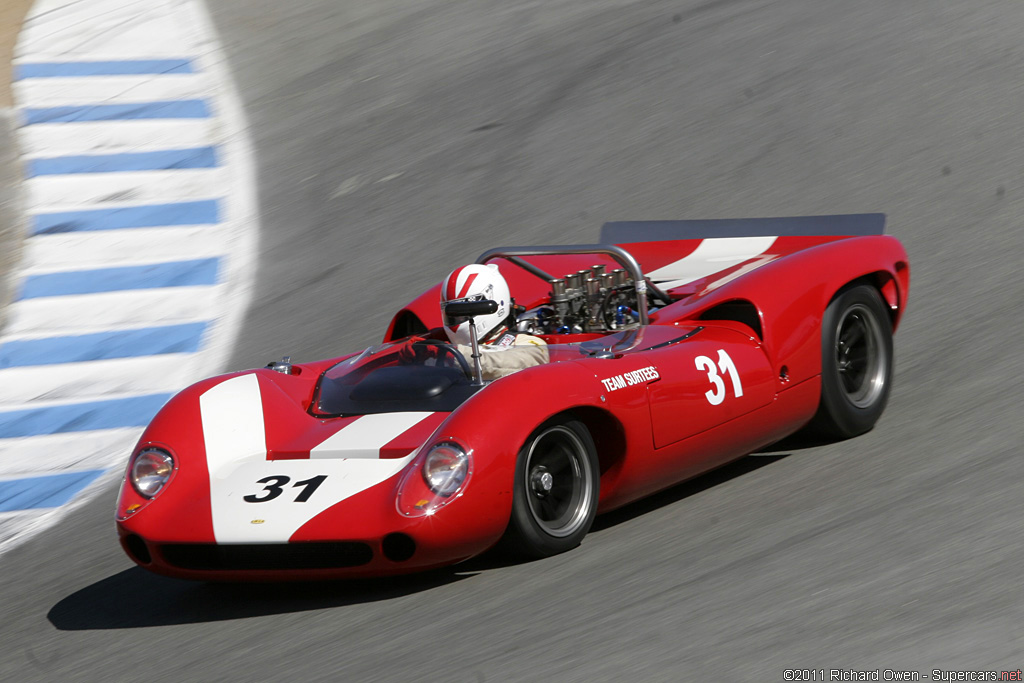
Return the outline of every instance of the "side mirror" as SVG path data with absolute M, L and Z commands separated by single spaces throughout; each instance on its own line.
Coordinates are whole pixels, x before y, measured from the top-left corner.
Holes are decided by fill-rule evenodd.
M 450 318 L 456 318 L 463 317 L 467 318 L 495 313 L 498 309 L 498 302 L 491 300 L 479 300 L 481 301 L 457 302 L 448 302 L 445 306 L 445 313 Z
M 475 377 L 472 385 L 479 386 L 483 385 L 479 346 L 476 330 L 473 318 L 480 315 L 494 314 L 498 309 L 498 303 L 492 300 L 481 300 L 479 301 L 457 302 L 449 302 L 445 304 L 444 311 L 447 318 L 453 322 L 462 319 L 468 320 L 471 339 L 471 346 Z

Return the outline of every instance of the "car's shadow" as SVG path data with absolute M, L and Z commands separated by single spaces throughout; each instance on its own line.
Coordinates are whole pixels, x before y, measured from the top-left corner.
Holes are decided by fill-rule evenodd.
M 595 521 L 592 532 L 610 528 L 663 507 L 670 505 L 723 483 L 757 470 L 788 457 L 795 451 L 821 446 L 830 442 L 802 435 L 795 435 L 759 450 L 748 456 L 630 504 L 602 515 Z
M 83 588 L 59 601 L 49 610 L 48 619 L 59 630 L 94 630 L 135 628 L 221 621 L 352 605 L 386 600 L 429 590 L 473 577 L 482 572 L 520 563 L 497 552 L 490 552 L 459 565 L 406 576 L 361 580 L 281 584 L 262 583 L 246 584 L 224 584 L 202 583 L 166 578 L 136 567 L 122 571 Z M 808 441 L 787 441 L 599 517 L 592 529 L 607 529 L 759 469 L 790 455 L 789 451 L 819 445 Z
M 62 599 L 50 609 L 47 617 L 56 628 L 62 630 L 104 630 L 214 622 L 353 605 L 384 600 L 420 592 L 471 577 L 471 573 L 446 568 L 402 577 L 326 582 L 274 583 L 202 583 L 158 576 L 138 567 L 133 567 L 91 584 Z

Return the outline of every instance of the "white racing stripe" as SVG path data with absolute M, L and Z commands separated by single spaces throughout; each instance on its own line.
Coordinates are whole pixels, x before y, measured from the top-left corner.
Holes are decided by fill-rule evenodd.
M 256 374 L 246 374 L 226 380 L 206 391 L 199 399 L 207 462 L 212 483 L 220 479 L 225 468 L 241 461 L 265 459 L 267 450 L 262 399 L 258 378 Z
M 388 479 L 402 470 L 413 459 L 411 455 L 398 459 L 281 460 L 243 463 L 227 472 L 211 489 L 211 497 L 215 501 L 213 519 L 217 543 L 286 543 L 296 531 L 310 520 L 334 505 Z M 246 502 L 245 496 L 270 499 L 257 502 Z M 281 486 L 279 495 L 269 498 L 274 492 L 274 484 Z M 277 481 L 260 483 L 266 477 L 276 477 Z M 299 497 L 311 491 L 308 499 L 298 502 Z
M 205 392 L 199 399 L 210 478 L 211 508 L 215 538 L 220 543 L 285 542 L 304 524 L 333 505 L 389 478 L 401 470 L 413 458 L 412 454 L 400 459 L 380 459 L 363 455 L 349 458 L 267 461 L 263 407 L 257 375 L 251 374 L 229 379 Z M 364 416 L 338 433 L 348 433 L 352 426 L 371 417 L 364 428 L 351 430 L 359 449 L 350 452 L 369 452 L 380 447 L 431 413 L 400 413 L 378 416 Z M 376 437 L 371 436 L 370 428 L 377 428 Z
M 432 412 L 400 412 L 368 415 L 360 417 L 312 449 L 309 456 L 313 459 L 342 458 L 379 458 L 381 448 L 398 436 L 433 414 Z
M 761 255 L 772 246 L 777 238 L 773 236 L 763 237 L 753 237 L 723 238 L 706 239 L 690 254 L 679 260 L 650 272 L 646 275 L 662 289 L 669 289 L 693 282 Z
M 258 378 L 255 374 L 247 374 L 224 381 L 204 393 L 199 400 L 210 487 L 210 503 L 215 540 L 231 537 L 234 530 L 234 509 L 238 504 L 230 475 L 243 463 L 258 463 L 266 458 L 266 442 L 263 407 Z

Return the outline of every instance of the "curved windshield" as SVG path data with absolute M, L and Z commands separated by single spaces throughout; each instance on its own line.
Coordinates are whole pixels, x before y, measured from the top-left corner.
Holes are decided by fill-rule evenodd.
M 331 367 L 321 377 L 311 413 L 321 417 L 331 417 L 393 412 L 452 412 L 483 386 L 472 385 L 473 369 L 468 347 L 458 347 L 436 340 L 415 337 L 402 341 L 377 345 Z M 511 372 L 518 372 L 532 365 L 597 358 L 615 358 L 627 353 L 648 350 L 682 341 L 701 329 L 652 326 L 631 329 L 610 334 L 547 335 L 543 354 L 529 354 L 530 362 L 510 364 Z M 494 355 L 507 353 L 501 350 L 482 349 L 482 353 L 494 360 Z M 536 345 L 509 349 L 535 349 Z
M 332 416 L 414 411 L 450 412 L 467 399 L 480 387 L 471 387 L 468 363 L 454 347 L 431 339 L 373 346 L 363 352 L 328 369 L 321 377 L 313 413 L 322 416 Z

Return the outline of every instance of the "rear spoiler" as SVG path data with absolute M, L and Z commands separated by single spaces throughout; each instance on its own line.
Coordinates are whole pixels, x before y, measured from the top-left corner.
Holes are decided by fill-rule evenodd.
M 884 234 L 886 214 L 871 213 L 865 214 L 733 219 L 682 220 L 672 221 L 635 221 L 607 222 L 602 226 L 600 244 L 625 244 L 643 242 L 695 239 L 769 236 L 787 237 L 832 236 L 867 236 Z

